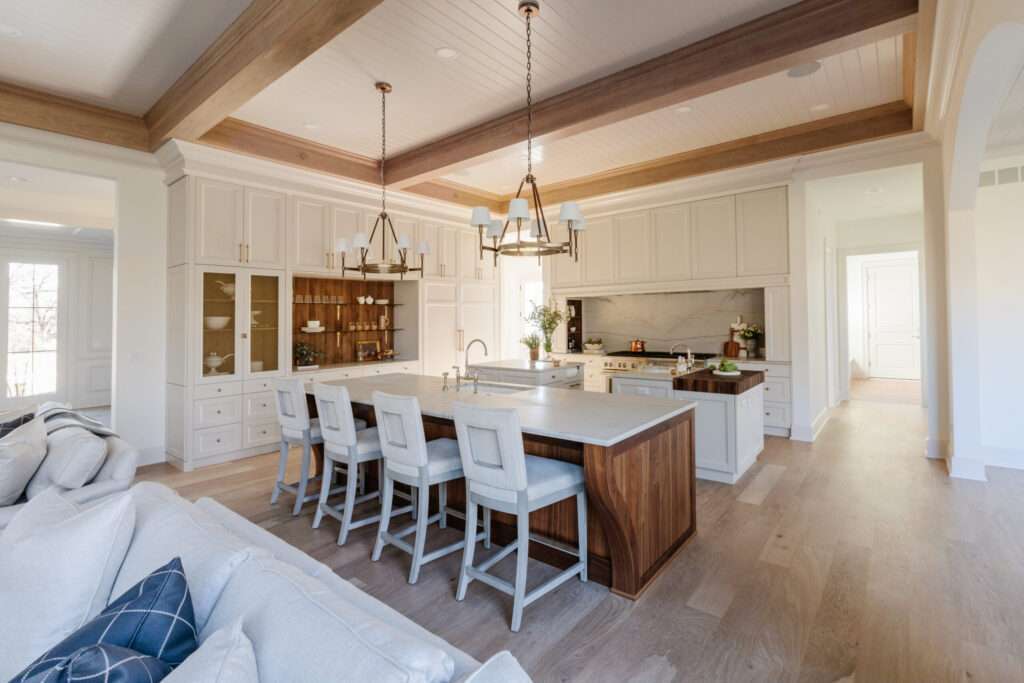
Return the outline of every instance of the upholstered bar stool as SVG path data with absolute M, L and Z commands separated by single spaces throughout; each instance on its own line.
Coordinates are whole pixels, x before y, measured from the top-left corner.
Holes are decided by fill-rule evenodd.
M 312 456 L 312 446 L 323 443 L 318 419 L 310 419 L 304 383 L 301 378 L 278 379 L 274 383 L 275 405 L 281 433 L 280 455 L 278 472 L 271 498 L 271 504 L 275 505 L 282 490 L 293 494 L 296 498 L 292 513 L 297 516 L 305 503 L 318 498 L 317 494 L 306 495 L 307 487 L 310 481 L 310 467 Z M 294 444 L 303 446 L 299 481 L 294 483 L 285 483 L 285 477 L 290 446 Z M 367 427 L 364 420 L 356 420 L 356 429 Z M 325 467 L 325 473 L 329 479 L 333 477 L 333 472 L 327 472 Z
M 475 545 L 467 535 L 456 598 L 463 601 L 470 581 L 479 580 L 513 597 L 512 632 L 519 632 L 525 607 L 576 575 L 583 581 L 587 581 L 587 518 L 583 467 L 567 462 L 525 454 L 518 413 L 513 409 L 489 409 L 457 402 L 454 406 L 454 418 L 467 490 L 467 530 L 475 526 L 478 505 L 483 506 L 486 514 L 491 509 L 514 515 L 517 519 L 517 539 L 478 566 L 473 565 Z M 576 498 L 579 561 L 528 593 L 526 587 L 530 535 L 528 513 L 572 497 Z M 515 581 L 510 583 L 488 573 L 489 569 L 513 552 L 517 553 Z
M 318 383 L 313 386 L 320 428 L 324 444 L 324 474 L 340 471 L 346 475 L 345 499 L 339 504 L 331 506 L 328 502 L 331 491 L 332 476 L 322 477 L 318 506 L 313 523 L 313 528 L 318 528 L 325 513 L 341 522 L 337 545 L 345 545 L 350 530 L 379 522 L 381 516 L 377 513 L 353 522 L 353 512 L 356 505 L 381 497 L 380 490 L 357 496 L 356 486 L 366 480 L 360 469 L 370 463 L 377 463 L 379 475 L 382 456 L 377 428 L 357 429 L 359 422 L 365 426 L 365 421 L 354 419 L 349 391 L 343 386 Z M 391 516 L 403 514 L 413 510 L 411 505 L 392 510 Z
M 376 391 L 373 395 L 380 444 L 384 459 L 382 510 L 378 535 L 372 555 L 372 561 L 378 561 L 385 545 L 392 545 L 413 556 L 408 582 L 413 584 L 417 582 L 422 565 L 463 549 L 465 539 L 425 554 L 424 550 L 428 526 L 437 521 L 441 529 L 447 526 L 446 483 L 463 477 L 457 440 L 445 438 L 426 441 L 419 403 L 416 397 L 395 396 Z M 418 509 L 414 524 L 394 533 L 388 532 L 395 481 L 408 485 L 417 493 L 413 498 Z M 439 513 L 429 517 L 430 488 L 438 484 Z M 489 532 L 467 533 L 467 538 L 483 539 L 489 544 Z M 412 545 L 401 539 L 415 533 Z

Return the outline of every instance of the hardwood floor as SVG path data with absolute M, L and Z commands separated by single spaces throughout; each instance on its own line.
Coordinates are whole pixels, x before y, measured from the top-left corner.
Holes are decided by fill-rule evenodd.
M 858 400 L 891 403 L 902 403 L 916 405 L 921 405 L 921 382 L 917 380 L 909 380 L 871 378 L 867 379 L 851 379 L 850 386 L 850 400 Z
M 355 530 L 344 549 L 334 545 L 339 525 L 328 518 L 319 530 L 311 530 L 312 503 L 299 518 L 291 518 L 288 505 L 268 506 L 275 458 L 270 455 L 185 474 L 162 464 L 142 469 L 140 479 L 161 480 L 191 499 L 210 495 L 332 567 L 336 572 L 481 660 L 507 647 L 536 681 L 692 681 L 767 682 L 1024 681 L 1024 529 L 1024 472 L 991 468 L 989 483 L 948 479 L 943 464 L 922 457 L 924 416 L 919 406 L 854 401 L 841 408 L 814 445 L 771 438 L 758 462 L 735 487 L 698 481 L 698 534 L 637 602 L 614 596 L 603 587 L 571 581 L 528 608 L 519 635 L 507 630 L 511 599 L 477 582 L 470 586 L 465 604 L 454 602 L 458 554 L 426 565 L 416 586 L 406 584 L 409 557 L 391 548 L 379 563 L 368 561 L 375 527 Z M 531 586 L 554 571 L 540 563 L 530 562 Z M 432 531 L 427 548 L 453 539 L 453 532 Z M 498 568 L 510 579 L 515 561 L 509 557 Z

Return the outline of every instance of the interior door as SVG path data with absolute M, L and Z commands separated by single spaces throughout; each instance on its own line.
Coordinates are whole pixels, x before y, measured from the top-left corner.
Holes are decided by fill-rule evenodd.
M 920 380 L 920 325 L 918 268 L 916 256 L 871 263 L 865 266 L 867 285 L 867 304 L 869 371 L 871 377 Z

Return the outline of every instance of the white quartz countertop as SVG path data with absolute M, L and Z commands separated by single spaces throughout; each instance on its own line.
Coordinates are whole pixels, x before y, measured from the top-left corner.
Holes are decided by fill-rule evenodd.
M 568 367 L 574 367 L 584 364 L 563 361 L 557 368 L 551 361 L 531 361 L 527 359 L 509 359 L 503 360 L 474 363 L 469 364 L 468 368 L 477 368 L 541 373 L 553 370 L 559 370 Z
M 598 393 L 547 387 L 519 390 L 507 386 L 480 382 L 478 394 L 474 394 L 472 382 L 463 383 L 461 391 L 455 391 L 454 382 L 449 381 L 449 391 L 442 391 L 442 380 L 436 377 L 407 374 L 390 374 L 378 376 L 328 382 L 346 386 L 353 402 L 371 405 L 373 391 L 418 397 L 422 414 L 443 419 L 453 419 L 453 403 L 457 401 L 496 408 L 513 408 L 518 411 L 523 433 L 600 446 L 611 446 L 658 424 L 695 408 L 697 404 L 691 401 Z

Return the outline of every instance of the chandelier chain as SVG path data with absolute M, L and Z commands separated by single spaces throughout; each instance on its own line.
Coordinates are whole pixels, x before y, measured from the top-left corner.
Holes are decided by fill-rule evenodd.
M 381 200 L 382 202 L 382 212 L 386 212 L 386 195 L 385 174 L 384 170 L 386 155 L 386 91 L 381 88 L 381 147 L 380 178 L 382 194 Z
M 532 175 L 532 132 L 533 122 L 532 99 L 532 29 L 531 20 L 532 12 L 526 12 L 526 46 L 527 72 L 526 81 L 527 103 L 527 129 L 528 136 L 527 140 L 528 146 L 527 154 L 528 170 L 528 175 Z

